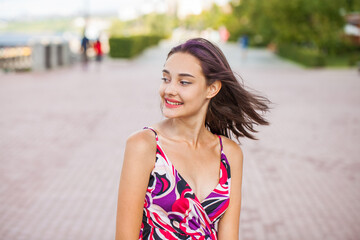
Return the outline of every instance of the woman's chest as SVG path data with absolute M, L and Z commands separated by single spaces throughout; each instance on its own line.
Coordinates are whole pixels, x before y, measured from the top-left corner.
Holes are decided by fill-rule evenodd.
M 210 194 L 212 190 L 216 187 L 219 182 L 220 173 L 220 169 L 221 159 L 220 152 L 216 152 L 210 149 L 204 150 L 193 150 L 179 147 L 177 148 L 171 148 L 172 150 L 166 152 L 166 157 L 170 165 L 173 170 L 191 189 L 200 201 Z
M 161 148 L 158 148 L 156 164 L 151 174 L 146 196 L 144 207 L 150 212 L 156 212 L 161 219 L 170 219 L 180 223 L 191 219 L 202 224 L 209 221 L 213 221 L 221 216 L 227 207 L 229 198 L 229 186 L 230 182 L 226 170 L 226 166 L 223 158 L 220 167 L 220 171 L 216 174 L 222 176 L 220 182 L 218 176 L 214 186 L 207 188 L 201 187 L 208 191 L 195 192 L 192 187 L 187 181 L 174 167 L 163 152 Z M 204 186 L 211 186 L 209 184 L 204 183 Z

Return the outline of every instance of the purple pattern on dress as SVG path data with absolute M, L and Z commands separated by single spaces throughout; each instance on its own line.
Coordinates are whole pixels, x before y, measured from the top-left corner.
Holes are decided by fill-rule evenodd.
M 196 240 L 194 239 L 211 240 L 217 240 L 217 228 L 218 222 L 225 212 L 229 204 L 230 186 L 230 168 L 225 155 L 222 150 L 222 145 L 220 136 L 221 153 L 220 176 L 219 183 L 213 191 L 200 203 L 191 188 L 187 183 L 180 175 L 165 154 L 158 141 L 158 137 L 155 131 L 151 129 L 155 133 L 157 142 L 157 149 L 155 166 L 151 174 L 148 188 L 146 193 L 144 206 L 143 219 L 139 239 L 144 239 L 157 240 L 168 239 L 172 240 L 183 239 Z

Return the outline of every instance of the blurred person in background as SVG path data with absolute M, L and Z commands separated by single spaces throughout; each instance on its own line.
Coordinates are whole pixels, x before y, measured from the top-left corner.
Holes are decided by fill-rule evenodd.
M 229 39 L 230 35 L 230 34 L 226 27 L 225 26 L 221 26 L 219 29 L 219 33 L 221 41 L 225 43 Z
M 162 73 L 162 82 L 159 89 L 162 114 L 166 119 L 131 135 L 127 140 L 119 188 L 116 231 L 116 240 L 155 239 L 209 239 L 234 240 L 239 238 L 239 221 L 241 205 L 241 195 L 243 156 L 241 148 L 231 138 L 247 137 L 253 139 L 254 125 L 268 125 L 267 121 L 260 113 L 268 111 L 269 100 L 249 92 L 239 83 L 221 50 L 210 42 L 202 38 L 195 38 L 175 47 L 168 54 Z
M 87 51 L 90 46 L 90 44 L 89 40 L 86 36 L 84 32 L 81 42 L 81 60 L 83 64 L 84 69 L 85 68 L 87 67 L 88 59 Z
M 242 50 L 242 56 L 243 60 L 246 60 L 247 56 L 247 52 L 249 43 L 249 38 L 247 34 L 243 34 L 245 35 L 241 35 L 243 36 L 238 39 L 240 40 L 238 40 Z
M 101 62 L 102 60 L 102 55 L 103 55 L 101 43 L 99 37 L 95 42 L 93 46 L 96 56 L 96 60 L 97 62 Z

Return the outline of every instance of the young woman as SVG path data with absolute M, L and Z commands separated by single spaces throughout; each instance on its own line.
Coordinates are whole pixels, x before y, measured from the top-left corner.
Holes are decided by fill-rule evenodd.
M 116 233 L 116 240 L 155 239 L 182 239 L 227 240 L 238 239 L 241 198 L 243 155 L 239 146 L 229 138 L 249 137 L 253 139 L 254 125 L 265 125 L 269 123 L 260 115 L 268 110 L 268 100 L 247 91 L 240 85 L 220 49 L 205 39 L 197 38 L 173 48 L 169 53 L 162 72 L 162 83 L 159 90 L 161 101 L 161 109 L 165 120 L 138 132 L 129 137 L 126 146 L 119 188 Z

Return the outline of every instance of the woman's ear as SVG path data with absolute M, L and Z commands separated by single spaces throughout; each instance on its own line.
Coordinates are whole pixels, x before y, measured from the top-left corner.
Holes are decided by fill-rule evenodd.
M 217 80 L 209 86 L 208 87 L 208 91 L 207 98 L 211 99 L 211 98 L 215 97 L 220 90 L 222 86 L 221 81 Z

